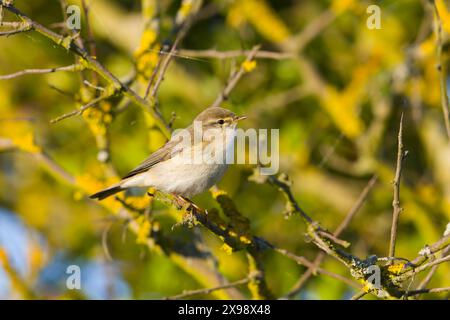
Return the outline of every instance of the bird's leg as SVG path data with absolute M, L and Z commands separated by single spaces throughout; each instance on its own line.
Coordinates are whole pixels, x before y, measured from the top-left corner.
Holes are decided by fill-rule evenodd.
M 176 205 L 179 210 L 183 210 L 184 208 L 184 214 L 180 223 L 175 224 L 172 228 L 172 229 L 177 226 L 182 225 L 186 225 L 189 227 L 193 227 L 195 224 L 195 219 L 193 214 L 196 209 L 196 206 L 189 200 L 179 195 L 175 194 L 172 193 Z
M 184 199 L 177 195 L 172 193 L 173 198 L 176 206 L 178 210 L 180 210 L 184 207 L 186 206 L 186 201 Z
M 185 197 L 181 196 L 180 196 L 184 201 L 190 204 L 192 210 L 193 209 L 197 211 L 201 211 L 199 212 L 204 211 L 199 207 L 193 202 L 189 199 Z

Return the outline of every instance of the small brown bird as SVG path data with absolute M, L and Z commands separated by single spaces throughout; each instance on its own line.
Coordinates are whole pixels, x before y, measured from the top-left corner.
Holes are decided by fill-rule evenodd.
M 232 151 L 234 146 L 234 136 L 238 121 L 247 118 L 243 116 L 237 116 L 232 112 L 223 108 L 213 107 L 206 109 L 196 117 L 193 124 L 176 134 L 163 146 L 152 154 L 133 170 L 123 177 L 120 182 L 106 189 L 93 194 L 89 198 L 101 200 L 126 189 L 137 187 L 154 187 L 161 191 L 183 197 L 191 197 L 207 190 L 221 179 L 228 166 L 224 158 L 220 161 L 188 161 L 180 155 L 192 155 L 199 149 L 202 155 L 213 150 L 218 150 L 225 153 Z M 200 125 L 201 137 L 197 142 L 195 138 L 198 124 Z M 215 139 L 208 141 L 207 134 L 213 132 L 217 135 Z M 187 136 L 192 143 L 186 143 L 182 138 Z

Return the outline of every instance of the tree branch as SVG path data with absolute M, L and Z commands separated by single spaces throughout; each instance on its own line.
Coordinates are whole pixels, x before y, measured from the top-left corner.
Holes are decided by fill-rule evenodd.
M 218 107 L 226 100 L 227 100 L 229 95 L 236 85 L 240 79 L 246 71 L 244 66 L 246 62 L 251 62 L 254 58 L 260 47 L 260 45 L 255 45 L 252 49 L 247 56 L 245 60 L 241 65 L 238 70 L 232 72 L 224 88 L 210 107 Z
M 360 209 L 364 203 L 373 187 L 374 187 L 378 179 L 377 175 L 374 175 L 369 181 L 361 193 L 357 200 L 353 206 L 349 211 L 342 222 L 336 229 L 333 234 L 335 237 L 339 237 L 341 234 L 348 226 L 355 215 Z M 319 252 L 319 253 L 314 260 L 312 266 L 309 266 L 308 268 L 294 285 L 292 289 L 288 292 L 287 297 L 291 298 L 297 295 L 306 283 L 309 278 L 315 273 L 320 271 L 319 267 L 323 260 L 326 256 L 324 252 Z
M 84 69 L 83 65 L 79 64 L 72 64 L 72 65 L 61 67 L 42 69 L 27 69 L 16 72 L 11 74 L 5 75 L 0 75 L 0 80 L 6 80 L 18 77 L 25 75 L 34 74 L 45 74 L 57 72 L 61 71 L 72 72 L 76 72 L 80 71 Z
M 206 50 L 197 50 L 181 49 L 174 52 L 182 57 L 203 58 L 228 59 L 241 57 L 242 56 L 249 56 L 252 50 L 240 50 L 220 51 L 212 49 Z M 295 58 L 295 55 L 290 53 L 269 51 L 257 51 L 253 58 L 264 59 L 271 59 L 276 60 L 291 59 Z
M 395 248 L 397 235 L 397 231 L 399 216 L 403 209 L 400 206 L 400 189 L 402 168 L 402 164 L 404 159 L 407 154 L 403 149 L 403 143 L 402 139 L 403 129 L 403 112 L 401 115 L 399 128 L 398 135 L 398 143 L 397 162 L 395 176 L 393 183 L 394 193 L 392 207 L 393 205 L 393 217 L 391 229 L 390 244 L 388 256 L 393 258 L 395 255 Z
M 183 293 L 177 295 L 164 298 L 164 300 L 177 300 L 197 295 L 206 295 L 211 293 L 212 292 L 216 291 L 235 287 L 249 283 L 252 280 L 249 278 L 245 278 L 240 280 L 226 284 L 210 288 L 201 289 L 195 290 L 183 291 Z
M 1 0 L 1 5 L 7 10 L 11 12 L 30 25 L 31 28 L 51 40 L 58 45 L 72 52 L 81 57 L 83 62 L 87 68 L 96 72 L 109 83 L 114 87 L 117 92 L 121 92 L 133 102 L 147 111 L 154 117 L 156 124 L 168 139 L 170 136 L 170 129 L 168 128 L 160 114 L 155 110 L 155 105 L 147 102 L 134 91 L 123 83 L 93 57 L 89 55 L 87 51 L 79 46 L 75 43 L 73 37 L 69 36 L 65 37 L 58 34 L 31 19 L 7 1 Z

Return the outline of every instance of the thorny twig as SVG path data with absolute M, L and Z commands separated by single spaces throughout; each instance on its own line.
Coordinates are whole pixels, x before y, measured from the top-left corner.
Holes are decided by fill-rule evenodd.
M 335 237 L 339 237 L 343 231 L 347 228 L 354 216 L 360 209 L 364 203 L 373 187 L 374 187 L 378 179 L 377 175 L 374 175 L 363 190 L 357 200 L 353 206 L 349 211 L 342 222 L 336 229 L 333 234 Z M 291 298 L 297 295 L 309 278 L 316 272 L 320 273 L 319 267 L 323 260 L 326 256 L 324 252 L 320 252 L 313 261 L 313 265 L 308 268 L 294 285 L 286 296 Z
M 390 244 L 388 256 L 391 257 L 395 257 L 395 247 L 396 243 L 398 222 L 399 216 L 403 209 L 400 206 L 400 190 L 402 167 L 403 161 L 407 154 L 407 151 L 404 151 L 403 142 L 403 112 L 401 115 L 399 128 L 398 135 L 398 144 L 397 161 L 394 181 L 393 182 L 394 193 L 392 207 L 393 205 L 393 218 L 392 222 L 390 240 Z
M 226 59 L 237 58 L 243 56 L 248 56 L 251 52 L 251 50 L 238 50 L 220 51 L 212 49 L 206 50 L 197 50 L 181 49 L 174 52 L 177 54 L 188 57 L 197 58 L 205 58 Z M 295 55 L 288 53 L 283 52 L 267 51 L 262 50 L 257 52 L 254 56 L 254 58 L 261 59 L 270 59 L 277 60 L 290 59 L 295 58 Z
M 200 289 L 194 290 L 185 291 L 182 293 L 177 295 L 171 296 L 164 298 L 164 300 L 177 300 L 197 295 L 206 295 L 218 290 L 221 290 L 229 288 L 235 287 L 249 283 L 251 281 L 251 277 L 248 277 L 243 279 L 215 287 L 211 288 Z
M 18 77 L 25 75 L 34 74 L 45 74 L 57 72 L 62 71 L 76 72 L 80 71 L 84 69 L 83 65 L 79 64 L 72 64 L 72 65 L 61 67 L 42 69 L 27 69 L 16 72 L 11 74 L 5 75 L 0 75 L 0 80 L 6 80 Z
M 50 121 L 53 124 L 73 116 L 80 115 L 85 111 L 90 108 L 95 106 L 95 105 L 101 101 L 105 100 L 115 95 L 117 93 L 114 91 L 110 92 L 106 92 L 103 94 L 93 99 L 86 104 L 81 107 L 80 108 L 64 114 Z

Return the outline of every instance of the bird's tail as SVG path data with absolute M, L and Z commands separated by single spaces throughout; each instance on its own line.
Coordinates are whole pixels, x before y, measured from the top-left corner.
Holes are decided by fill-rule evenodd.
M 125 188 L 122 188 L 121 185 L 114 185 L 108 188 L 91 195 L 89 198 L 94 199 L 102 200 L 108 197 L 121 191 L 125 190 Z

